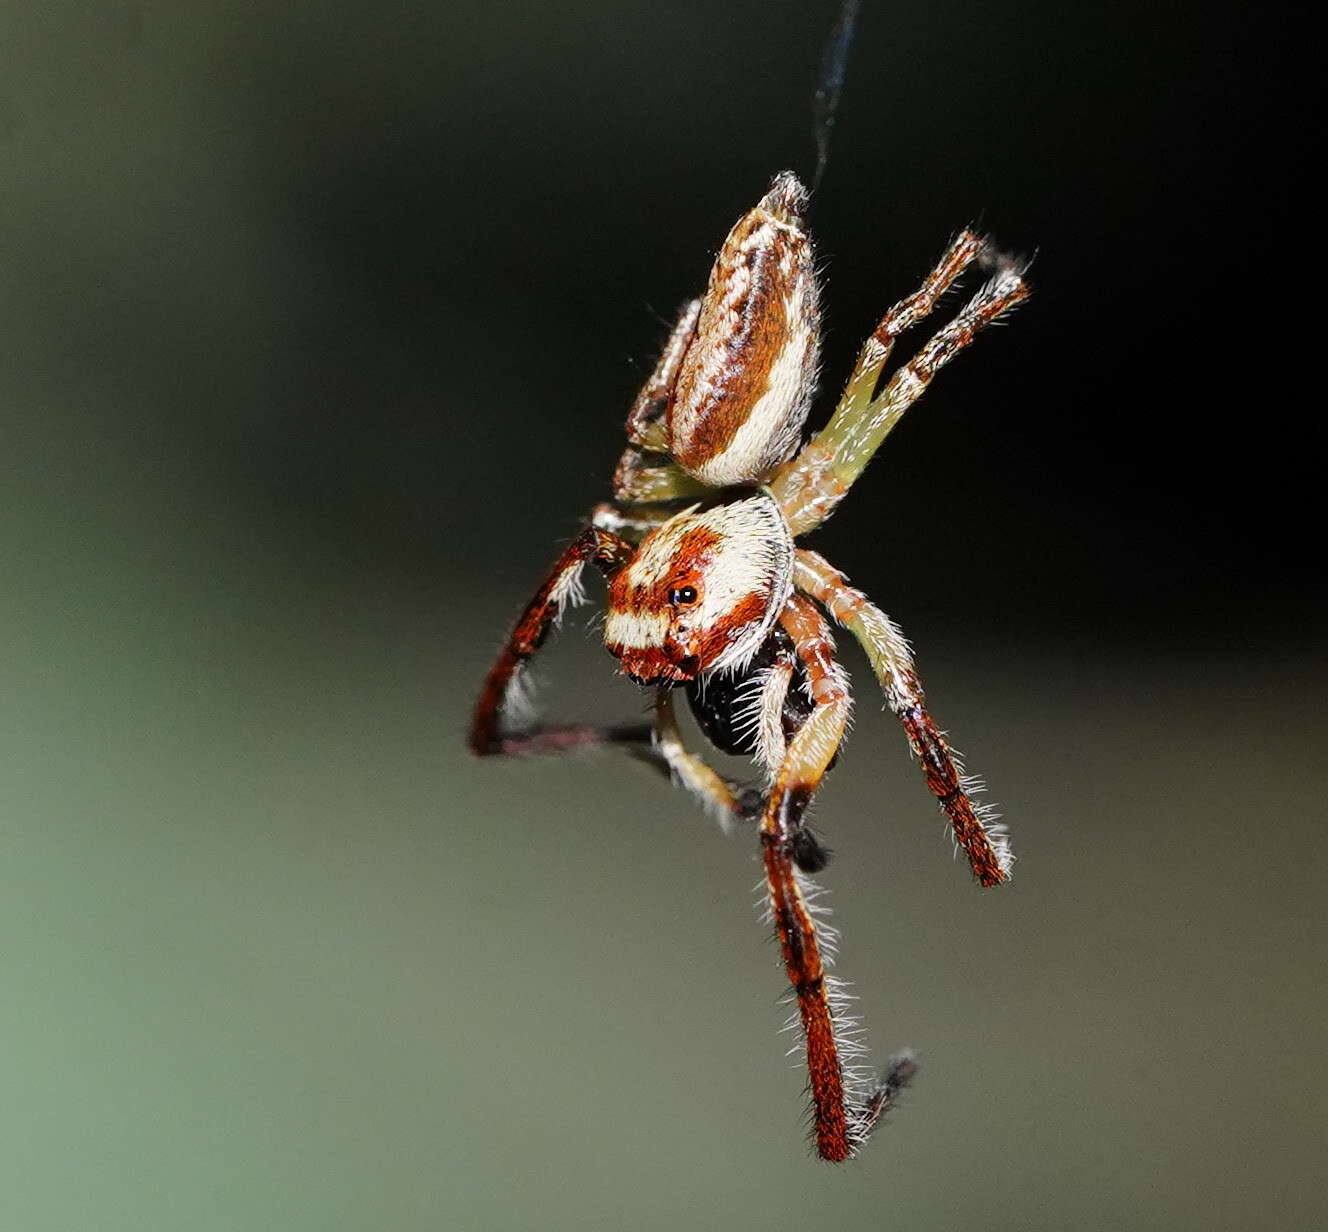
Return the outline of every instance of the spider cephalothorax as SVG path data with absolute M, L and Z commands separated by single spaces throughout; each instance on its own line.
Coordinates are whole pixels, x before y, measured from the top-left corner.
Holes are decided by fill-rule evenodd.
M 627 418 L 628 447 L 615 473 L 613 501 L 599 506 L 532 599 L 491 671 L 477 704 L 469 743 L 477 754 L 562 750 L 602 742 L 641 747 L 725 821 L 757 820 L 770 910 L 805 1043 L 817 1150 L 825 1159 L 846 1159 L 890 1106 L 915 1069 L 910 1054 L 900 1054 L 878 1079 L 845 1061 L 858 1053 L 828 972 L 825 931 L 815 926 L 807 874 L 823 868 L 829 855 L 805 825 L 806 809 L 845 738 L 851 705 L 846 674 L 836 661 L 827 616 L 858 640 L 980 885 L 1007 881 L 1012 860 L 1003 828 L 972 799 L 972 789 L 929 713 L 908 644 L 895 624 L 824 559 L 794 542 L 830 516 L 893 426 L 939 370 L 985 326 L 1028 296 L 1021 270 L 968 230 L 959 235 L 918 290 L 889 311 L 868 339 L 828 425 L 804 444 L 801 435 L 814 391 L 819 342 L 818 295 L 811 244 L 802 224 L 808 193 L 787 171 L 732 229 L 715 262 L 704 296 L 684 306 L 662 356 Z M 604 643 L 626 674 L 655 690 L 654 728 L 508 728 L 504 723 L 523 667 L 562 610 L 579 595 L 579 574 L 592 560 L 610 581 Z M 897 336 L 931 312 L 964 270 L 976 261 L 992 275 L 956 317 L 888 378 L 882 377 Z M 682 683 L 703 733 L 724 752 L 750 754 L 765 770 L 759 787 L 741 787 L 723 778 L 684 746 L 674 714 L 673 689 Z
M 649 532 L 628 564 L 611 580 L 605 628 L 606 646 L 639 683 L 684 682 L 704 673 L 742 668 L 760 648 L 792 591 L 793 542 L 786 522 L 771 496 L 759 493 L 701 510 L 687 509 Z

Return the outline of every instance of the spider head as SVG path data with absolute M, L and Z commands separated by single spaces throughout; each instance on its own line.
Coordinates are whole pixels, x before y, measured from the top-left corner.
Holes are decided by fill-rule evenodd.
M 704 510 L 686 509 L 648 534 L 631 560 L 611 582 L 605 629 L 605 643 L 630 677 L 642 684 L 681 683 L 714 671 L 741 668 L 763 644 L 792 590 L 792 537 L 785 519 L 771 496 L 761 493 Z

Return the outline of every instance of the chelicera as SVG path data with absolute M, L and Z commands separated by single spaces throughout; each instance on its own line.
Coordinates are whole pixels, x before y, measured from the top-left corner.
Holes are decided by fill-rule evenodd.
M 847 631 L 861 647 L 979 884 L 992 887 L 1009 879 L 1012 857 L 1004 829 L 981 804 L 929 712 L 908 644 L 894 622 L 825 559 L 795 543 L 832 515 L 885 438 L 942 367 L 987 326 L 1029 295 L 1020 269 L 972 231 L 961 232 L 917 290 L 887 312 L 865 343 L 830 422 L 804 443 L 803 430 L 815 389 L 820 342 L 819 291 L 805 218 L 808 194 L 793 173 L 783 172 L 727 236 L 702 297 L 684 306 L 654 371 L 631 408 L 611 501 L 597 507 L 524 611 L 483 686 L 474 714 L 469 746 L 479 755 L 556 751 L 612 742 L 642 747 L 724 822 L 756 822 L 772 921 L 805 1043 L 816 1150 L 829 1161 L 848 1158 L 893 1103 L 916 1069 L 911 1054 L 898 1054 L 880 1076 L 852 1062 L 861 1055 L 827 966 L 833 937 L 814 906 L 810 875 L 825 867 L 829 854 L 805 824 L 806 810 L 845 737 L 851 705 L 847 676 L 835 657 L 830 623 Z M 580 576 L 590 562 L 609 580 L 604 642 L 624 673 L 653 692 L 655 717 L 650 728 L 551 727 L 510 721 L 522 670 L 562 611 L 581 597 Z M 976 263 L 990 275 L 955 318 L 887 378 L 884 374 L 897 336 L 929 314 L 965 270 Z M 705 738 L 722 751 L 752 756 L 765 775 L 755 789 L 732 784 L 683 744 L 673 697 L 681 685 Z

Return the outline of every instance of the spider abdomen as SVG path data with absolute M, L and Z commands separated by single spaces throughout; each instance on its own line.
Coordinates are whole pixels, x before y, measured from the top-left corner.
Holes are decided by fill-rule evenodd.
M 718 256 L 701 306 L 695 334 L 684 357 L 667 413 L 669 452 L 686 472 L 713 488 L 760 483 L 796 451 L 812 395 L 819 352 L 817 293 L 811 244 L 800 223 L 808 194 L 795 177 L 787 171 L 776 177 L 763 200 L 734 226 Z

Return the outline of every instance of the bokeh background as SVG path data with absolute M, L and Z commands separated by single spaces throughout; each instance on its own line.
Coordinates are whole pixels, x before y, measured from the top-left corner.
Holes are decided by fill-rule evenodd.
M 569 0 L 556 4 L 11 1 L 0 9 L 0 563 L 0 1228 L 257 1230 L 1309 1228 L 1322 1225 L 1325 1056 L 1322 887 L 1324 641 L 1316 390 L 1301 392 L 1318 338 L 1319 225 L 1308 189 L 1315 67 L 1291 7 L 868 1 L 815 222 L 826 264 L 831 387 L 881 310 L 922 274 L 955 228 L 975 218 L 1034 262 L 1035 300 L 941 377 L 816 542 L 912 634 L 937 712 L 1006 810 L 1022 862 L 1008 890 L 974 890 L 862 668 L 858 728 L 816 814 L 838 856 L 827 873 L 875 1056 L 911 1043 L 925 1066 L 913 1094 L 856 1163 L 835 1169 L 811 1161 L 797 1126 L 802 1078 L 781 1055 L 778 961 L 755 919 L 753 843 L 723 838 L 678 795 L 624 758 L 480 765 L 461 752 L 469 701 L 504 628 L 610 474 L 625 408 L 675 305 L 698 287 L 725 229 L 782 166 L 810 166 L 809 94 L 835 4 L 780 0 L 697 5 Z M 544 704 L 566 718 L 641 713 L 582 620 L 547 653 Z

